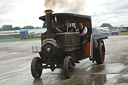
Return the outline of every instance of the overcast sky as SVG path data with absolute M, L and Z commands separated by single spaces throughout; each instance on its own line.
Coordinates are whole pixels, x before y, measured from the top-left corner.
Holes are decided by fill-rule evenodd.
M 69 0 L 65 0 L 64 4 L 63 2 L 56 5 L 54 6 L 56 7 L 52 8 L 54 12 L 54 13 L 59 12 L 71 12 L 79 14 L 83 14 L 92 16 L 92 23 L 93 27 L 98 27 L 103 23 L 109 23 L 114 26 L 127 25 L 128 27 L 128 0 Z M 31 25 L 35 27 L 41 27 L 43 22 L 40 19 L 39 21 L 39 16 L 45 15 L 44 14 L 44 10 L 46 9 L 44 6 L 44 0 L 0 0 L 0 27 L 5 24 L 7 25 L 9 24 L 14 26 L 18 26 L 22 27 L 27 25 Z M 80 11 L 80 9 L 81 8 L 84 10 Z M 80 7 L 83 6 L 84 8 Z M 72 10 L 67 10 L 70 9 Z M 81 2 L 83 1 L 83 3 Z M 69 2 L 66 2 L 67 1 Z M 74 2 L 75 1 L 77 2 Z

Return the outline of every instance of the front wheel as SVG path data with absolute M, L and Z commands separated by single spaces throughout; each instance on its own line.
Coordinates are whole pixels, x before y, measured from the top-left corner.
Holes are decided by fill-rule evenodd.
M 66 56 L 64 60 L 63 66 L 64 72 L 66 78 L 70 78 L 72 76 L 73 72 L 73 68 L 74 64 L 72 58 L 70 56 Z
M 40 78 L 40 77 L 42 73 L 42 63 L 40 58 L 39 57 L 35 57 L 35 59 L 34 57 L 31 63 L 31 72 L 32 76 L 36 79 Z
M 94 50 L 96 51 L 95 61 L 96 59 L 97 64 L 103 64 L 105 59 L 105 49 L 104 42 L 99 42 L 98 45 L 98 49 Z

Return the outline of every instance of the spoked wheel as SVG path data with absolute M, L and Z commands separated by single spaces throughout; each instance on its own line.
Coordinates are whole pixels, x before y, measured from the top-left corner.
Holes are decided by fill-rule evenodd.
M 32 76 L 36 79 L 40 78 L 40 77 L 42 73 L 42 63 L 40 58 L 39 57 L 35 57 L 35 59 L 34 57 L 31 63 L 31 72 Z
M 64 60 L 63 66 L 64 72 L 66 78 L 70 78 L 71 77 L 73 73 L 73 69 L 74 65 L 72 58 L 70 56 L 66 56 Z
M 103 42 L 99 42 L 99 45 L 97 50 L 96 51 L 96 55 L 95 59 L 98 65 L 99 64 L 103 64 L 105 59 L 105 47 Z

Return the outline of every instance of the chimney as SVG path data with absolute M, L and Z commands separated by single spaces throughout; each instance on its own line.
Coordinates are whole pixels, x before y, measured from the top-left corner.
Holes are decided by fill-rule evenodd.
M 46 17 L 44 18 L 46 18 L 47 28 L 47 34 L 49 34 L 53 32 L 52 23 L 52 12 L 54 11 L 50 10 L 45 10 Z

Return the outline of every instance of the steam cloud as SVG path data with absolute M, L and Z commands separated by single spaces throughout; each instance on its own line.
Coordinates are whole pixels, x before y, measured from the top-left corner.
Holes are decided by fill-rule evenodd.
M 66 12 L 79 13 L 85 13 L 86 3 L 85 4 L 86 0 L 45 0 L 45 1 L 44 5 L 46 9 L 50 9 L 54 10 L 55 8 L 61 10 L 62 12 Z

